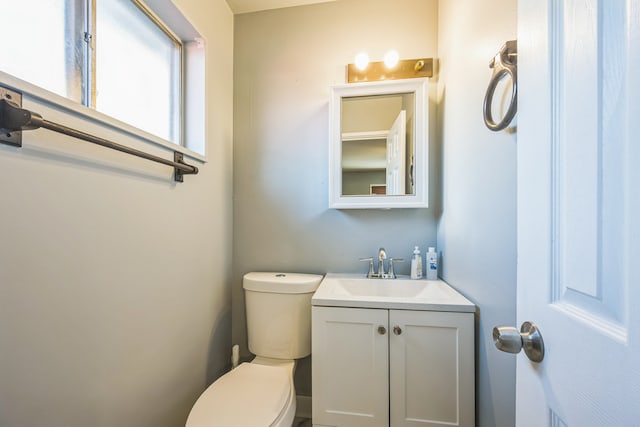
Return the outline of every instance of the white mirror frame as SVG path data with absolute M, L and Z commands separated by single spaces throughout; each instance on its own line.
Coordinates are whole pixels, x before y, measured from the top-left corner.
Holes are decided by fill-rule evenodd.
M 428 122 L 428 78 L 423 78 L 362 83 L 343 84 L 331 86 L 329 109 L 329 198 L 330 207 L 335 209 L 402 208 L 428 208 Z M 414 93 L 415 106 L 414 129 L 415 150 L 414 155 L 414 177 L 415 181 L 414 194 L 406 195 L 362 196 L 342 196 L 342 148 L 341 115 L 342 98 L 375 95 L 397 94 L 398 93 Z

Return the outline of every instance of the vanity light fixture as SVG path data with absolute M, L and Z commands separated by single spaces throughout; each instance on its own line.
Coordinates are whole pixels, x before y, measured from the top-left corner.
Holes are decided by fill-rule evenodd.
M 347 82 L 350 83 L 405 79 L 412 78 L 433 77 L 433 58 L 426 58 L 406 59 L 400 60 L 397 51 L 389 51 L 385 56 L 384 61 L 374 62 L 369 62 L 369 56 L 365 53 L 359 53 L 354 60 L 355 64 L 347 64 Z

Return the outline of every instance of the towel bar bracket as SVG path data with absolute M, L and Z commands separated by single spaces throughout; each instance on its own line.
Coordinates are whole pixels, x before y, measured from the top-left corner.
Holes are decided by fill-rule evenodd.
M 4 123 L 6 119 L 5 115 L 10 114 L 9 109 L 3 107 L 8 103 L 13 107 L 22 108 L 22 93 L 0 86 L 0 100 L 5 101 L 0 103 L 0 123 Z M 22 130 L 0 128 L 0 143 L 17 147 L 22 147 Z
M 179 182 L 183 182 L 183 176 L 189 174 L 198 174 L 198 169 L 188 164 L 184 161 L 184 157 L 183 153 L 174 150 L 174 162 L 180 164 L 188 166 L 194 168 L 194 171 L 185 171 L 177 167 L 174 167 L 174 181 Z

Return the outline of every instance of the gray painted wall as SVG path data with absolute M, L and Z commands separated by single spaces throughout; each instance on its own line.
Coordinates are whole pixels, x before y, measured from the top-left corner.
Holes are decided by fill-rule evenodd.
M 245 345 L 246 338 L 241 277 L 250 270 L 285 270 L 323 273 L 329 271 L 355 272 L 365 270 L 355 262 L 356 257 L 372 255 L 380 244 L 391 253 L 409 258 L 412 245 L 435 245 L 434 226 L 438 220 L 437 244 L 443 254 L 442 273 L 446 280 L 478 304 L 477 345 L 477 409 L 479 426 L 514 426 L 515 358 L 495 351 L 490 338 L 493 325 L 515 323 L 515 134 L 488 132 L 481 121 L 481 104 L 490 74 L 488 63 L 504 41 L 516 36 L 516 0 L 476 2 L 469 0 L 445 0 L 440 3 L 439 22 L 434 17 L 434 3 L 421 1 L 386 2 L 346 1 L 236 16 L 235 36 L 234 213 L 233 341 Z M 326 173 L 327 109 L 328 85 L 343 82 L 343 68 L 359 50 L 368 50 L 372 58 L 379 59 L 392 46 L 400 49 L 402 57 L 429 56 L 440 58 L 439 90 L 436 96 L 432 95 L 432 113 L 438 109 L 438 135 L 431 140 L 430 210 L 357 211 L 333 211 L 327 209 Z M 296 381 L 299 393 L 309 394 L 308 360 L 301 363 Z
M 246 272 L 263 270 L 319 273 L 334 272 L 366 272 L 366 264 L 358 262 L 358 257 L 374 256 L 380 246 L 384 246 L 390 256 L 410 259 L 414 245 L 426 246 L 436 244 L 436 208 L 420 209 L 339 211 L 328 208 L 328 102 L 330 85 L 345 82 L 345 66 L 362 50 L 368 51 L 372 60 L 382 60 L 385 52 L 392 48 L 398 49 L 402 58 L 435 57 L 437 52 L 437 0 L 343 0 L 336 2 L 239 15 L 235 16 L 234 119 L 234 235 L 233 300 L 232 341 L 241 345 L 243 355 L 247 357 L 242 277 Z M 310 395 L 310 360 L 305 360 L 297 367 L 296 386 L 299 394 Z M 409 262 L 400 265 L 400 273 L 409 274 Z M 432 202 L 438 202 L 438 193 L 433 186 Z
M 485 128 L 482 119 L 482 102 L 491 73 L 488 63 L 505 41 L 516 38 L 517 0 L 442 0 L 440 4 L 439 56 L 440 60 L 440 106 L 438 110 L 438 120 L 442 134 L 443 214 L 438 226 L 438 244 L 442 254 L 442 277 L 478 305 L 476 334 L 477 410 L 479 427 L 515 426 L 515 357 L 494 349 L 491 332 L 494 325 L 515 325 L 516 277 L 516 134 L 504 132 L 494 133 Z
M 197 396 L 226 368 L 231 341 L 232 113 L 232 69 L 233 17 L 225 1 L 178 0 L 178 5 L 207 39 L 207 164 L 199 164 L 200 175 L 186 177 L 183 184 L 173 184 L 169 168 L 42 130 L 25 134 L 23 149 L 0 146 L 2 208 L 0 214 L 0 421 L 3 427 L 32 426 L 61 427 L 182 427 Z M 101 134 L 149 151 L 135 139 L 111 130 L 100 130 Z M 31 101 L 30 108 L 58 117 L 48 106 Z M 156 153 L 169 158 L 172 153 L 158 149 Z M 78 124 L 96 128 L 88 122 Z

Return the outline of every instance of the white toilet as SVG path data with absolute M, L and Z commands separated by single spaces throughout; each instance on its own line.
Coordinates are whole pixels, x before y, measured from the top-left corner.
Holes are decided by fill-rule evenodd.
M 243 277 L 249 350 L 257 356 L 249 363 L 244 363 L 221 377 L 205 390 L 193 406 L 186 423 L 186 427 L 291 427 L 296 409 L 296 396 L 293 381 L 296 359 L 308 356 L 311 351 L 311 298 L 322 279 L 321 275 L 282 273 L 251 272 Z

